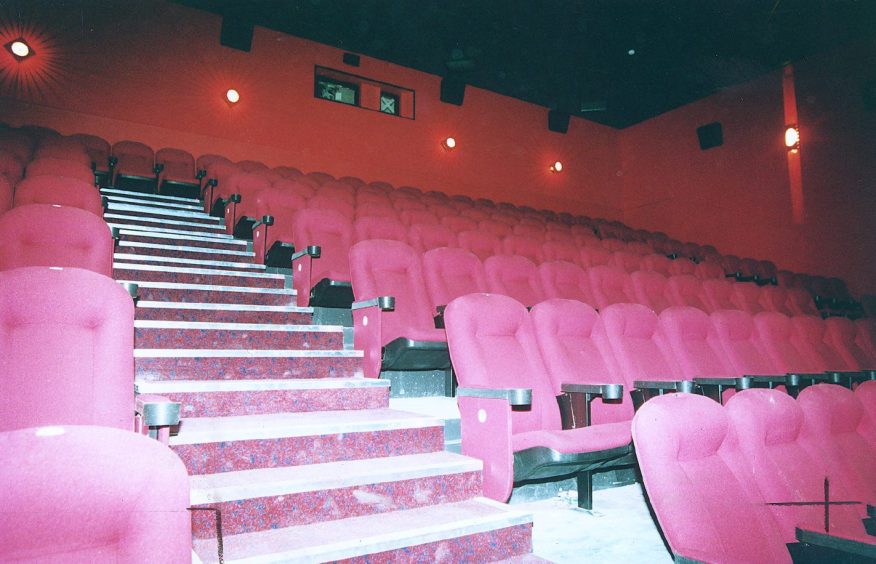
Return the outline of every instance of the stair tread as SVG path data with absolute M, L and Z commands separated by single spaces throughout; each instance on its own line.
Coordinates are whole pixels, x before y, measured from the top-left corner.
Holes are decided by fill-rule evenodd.
M 185 418 L 181 422 L 179 434 L 170 438 L 170 446 L 231 441 L 258 440 L 286 437 L 303 437 L 325 435 L 434 427 L 443 426 L 443 420 L 384 408 L 346 411 L 324 411 Z
M 265 272 L 252 272 L 186 267 L 129 263 L 119 262 L 113 262 L 113 268 L 121 270 L 125 269 L 133 271 L 164 272 L 186 274 L 199 274 L 213 276 L 235 276 L 245 278 L 281 280 L 286 279 L 285 275 Z
M 114 260 L 141 262 L 139 263 L 149 263 L 154 262 L 159 263 L 182 264 L 192 265 L 196 267 L 203 266 L 229 267 L 232 268 L 244 268 L 256 271 L 265 272 L 266 266 L 252 263 L 244 263 L 228 261 L 222 261 L 203 259 L 196 259 L 150 255 L 146 255 L 127 253 L 114 253 Z
M 255 253 L 251 251 L 238 251 L 222 249 L 216 249 L 208 247 L 196 247 L 177 245 L 164 245 L 156 243 L 144 243 L 121 240 L 118 244 L 118 248 L 121 249 L 126 247 L 131 248 L 137 248 L 163 250 L 178 252 L 192 252 L 217 255 L 238 256 L 243 256 L 254 257 Z
M 103 195 L 113 195 L 128 196 L 146 199 L 162 200 L 167 200 L 191 203 L 192 204 L 202 204 L 199 199 L 165 195 L 136 192 L 111 188 L 101 188 L 99 192 Z
M 173 209 L 196 211 L 203 211 L 203 204 L 195 202 L 189 203 L 158 200 L 148 200 L 134 197 L 112 194 L 105 194 L 109 202 L 115 202 L 125 204 L 136 204 L 145 206 L 166 207 Z
M 233 358 L 314 358 L 340 357 L 351 358 L 363 358 L 363 350 L 335 350 L 313 349 L 190 349 L 134 348 L 134 358 L 201 358 L 210 357 Z
M 356 378 L 294 379 L 274 379 L 254 380 L 250 379 L 228 380 L 175 380 L 157 381 L 135 380 L 135 389 L 137 393 L 148 394 L 234 392 L 261 391 L 304 390 L 348 389 L 359 388 L 389 388 L 391 383 L 387 380 L 364 378 Z
M 191 505 L 198 505 L 315 491 L 335 489 L 468 472 L 480 472 L 484 464 L 478 459 L 444 451 L 429 453 L 413 454 L 388 457 L 339 461 L 306 465 L 255 469 L 191 476 Z
M 152 288 L 213 291 L 252 293 L 275 294 L 281 294 L 293 296 L 297 295 L 297 291 L 290 288 L 266 288 L 202 284 L 166 282 L 127 280 L 117 280 L 121 283 L 132 283 L 137 284 L 141 288 Z
M 157 206 L 132 204 L 108 201 L 108 211 L 113 212 L 140 212 L 171 217 L 207 219 L 213 222 L 218 222 L 223 219 L 208 215 L 202 210 L 184 210 Z
M 479 533 L 532 522 L 532 516 L 485 498 L 475 498 L 465 501 L 349 518 L 279 529 L 224 536 L 225 562 L 316 562 L 344 559 Z M 206 562 L 215 561 L 215 540 L 198 540 L 193 543 L 197 553 Z
M 296 306 L 282 305 L 243 304 L 225 303 L 193 302 L 176 302 L 144 301 L 142 300 L 137 303 L 138 308 L 180 309 L 193 310 L 228 311 L 247 311 L 270 312 L 303 313 L 313 313 L 313 308 Z
M 313 325 L 291 324 L 252 323 L 238 322 L 221 322 L 146 320 L 134 320 L 134 327 L 144 329 L 182 329 L 228 331 L 272 331 L 295 332 L 326 333 L 343 333 L 343 326 L 337 325 Z
M 110 228 L 116 227 L 120 229 L 144 234 L 153 233 L 161 233 L 185 236 L 191 235 L 203 237 L 221 241 L 230 241 L 235 240 L 233 236 L 223 231 L 214 232 L 192 231 L 152 226 L 145 226 L 133 224 L 119 223 L 108 221 L 107 223 Z
M 216 223 L 212 224 L 177 220 L 161 218 L 157 218 L 142 216 L 120 214 L 107 211 L 104 215 L 104 220 L 117 220 L 140 221 L 146 223 L 153 223 L 163 225 L 180 225 L 185 226 L 211 229 L 224 232 L 225 228 L 224 222 L 223 224 Z M 118 226 L 118 222 L 111 222 L 107 222 Z M 121 224 L 122 227 L 127 224 Z
M 246 247 L 247 241 L 234 238 L 227 234 L 226 237 L 218 237 L 208 234 L 180 234 L 157 231 L 139 230 L 125 227 L 120 229 L 120 235 L 124 236 L 149 237 L 157 239 L 187 240 L 192 241 L 231 244 Z

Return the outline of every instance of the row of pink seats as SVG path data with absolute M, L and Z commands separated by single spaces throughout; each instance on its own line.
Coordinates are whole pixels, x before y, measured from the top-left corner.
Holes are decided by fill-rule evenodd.
M 860 562 L 876 560 L 876 537 L 869 534 L 865 521 L 872 521 L 872 507 L 876 500 L 876 382 L 865 382 L 854 391 L 825 383 L 805 388 L 796 400 L 775 390 L 752 389 L 738 393 L 724 406 L 692 394 L 670 394 L 647 402 L 634 416 L 632 432 L 644 486 L 675 560 L 711 562 Z

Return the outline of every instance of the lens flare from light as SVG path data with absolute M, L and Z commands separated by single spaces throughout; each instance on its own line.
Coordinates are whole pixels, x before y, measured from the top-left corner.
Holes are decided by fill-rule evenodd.
M 239 92 L 235 89 L 232 88 L 227 90 L 226 95 L 226 100 L 231 104 L 235 104 L 239 102 L 240 96 Z

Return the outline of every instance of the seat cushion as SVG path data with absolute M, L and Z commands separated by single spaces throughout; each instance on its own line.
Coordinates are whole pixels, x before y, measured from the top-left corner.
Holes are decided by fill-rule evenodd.
M 546 447 L 561 453 L 593 452 L 617 448 L 627 445 L 631 442 L 631 425 L 629 421 L 615 422 L 567 430 L 542 430 L 520 433 L 512 435 L 512 451 L 517 452 L 536 447 Z

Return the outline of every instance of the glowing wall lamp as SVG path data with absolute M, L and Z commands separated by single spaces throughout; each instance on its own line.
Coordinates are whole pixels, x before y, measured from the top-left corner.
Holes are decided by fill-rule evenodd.
M 784 142 L 789 152 L 794 153 L 798 152 L 800 145 L 800 135 L 798 127 L 795 125 L 787 125 L 784 135 Z
M 562 172 L 563 168 L 563 166 L 562 162 L 557 160 L 549 167 L 549 170 L 553 173 L 558 173 Z
M 232 89 L 228 89 L 225 95 L 225 98 L 229 105 L 233 105 L 239 102 L 240 98 L 239 92 L 235 89 L 231 88 Z
M 453 137 L 448 137 L 442 141 L 442 146 L 446 151 L 451 151 L 457 147 L 457 140 Z
M 4 47 L 16 60 L 20 62 L 35 55 L 35 52 L 25 40 L 24 38 L 17 38 L 5 44 Z

